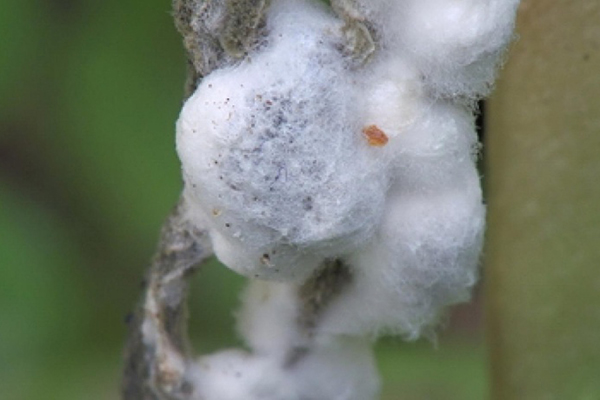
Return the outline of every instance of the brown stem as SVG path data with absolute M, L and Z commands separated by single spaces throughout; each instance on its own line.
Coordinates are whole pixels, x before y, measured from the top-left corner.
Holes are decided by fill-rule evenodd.
M 148 275 L 144 297 L 141 303 L 134 313 L 130 323 L 129 336 L 125 352 L 125 367 L 122 391 L 124 400 L 183 400 L 192 390 L 192 386 L 186 381 L 185 374 L 191 355 L 187 334 L 187 307 L 188 279 L 198 265 L 212 255 L 211 246 L 206 232 L 199 231 L 185 219 L 184 203 L 180 203 L 175 209 L 164 225 L 156 254 Z
M 270 0 L 173 0 L 173 15 L 176 27 L 182 36 L 189 62 L 188 69 L 188 77 L 186 85 L 186 97 L 192 94 L 200 80 L 214 70 L 237 62 L 246 56 L 258 43 L 260 37 L 264 34 L 265 22 L 265 16 Z

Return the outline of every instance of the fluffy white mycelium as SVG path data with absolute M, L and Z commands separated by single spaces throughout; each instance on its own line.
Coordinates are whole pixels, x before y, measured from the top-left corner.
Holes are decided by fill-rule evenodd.
M 209 230 L 217 257 L 228 267 L 258 281 L 247 291 L 240 329 L 253 350 L 266 359 L 253 359 L 253 371 L 273 369 L 271 362 L 303 340 L 292 328 L 297 310 L 295 290 L 326 259 L 340 259 L 352 269 L 352 281 L 326 310 L 315 332 L 317 342 L 329 343 L 336 337 L 400 333 L 413 338 L 434 324 L 446 305 L 466 300 L 477 275 L 476 268 L 481 247 L 484 217 L 479 178 L 475 164 L 477 148 L 472 102 L 488 93 L 504 50 L 511 37 L 518 0 L 357 0 L 352 2 L 376 31 L 376 50 L 366 64 L 357 66 L 343 49 L 343 21 L 323 6 L 304 0 L 273 0 L 268 12 L 266 42 L 237 65 L 218 70 L 205 77 L 182 111 L 177 126 L 177 149 L 183 165 L 186 198 L 193 210 L 190 217 Z M 377 388 L 364 389 L 372 392 L 338 397 L 300 397 L 290 383 L 288 393 L 269 396 L 216 395 L 208 399 L 275 399 L 316 398 L 365 400 L 373 396 Z M 226 382 L 231 361 L 245 355 L 217 356 L 212 372 Z M 323 368 L 307 388 L 336 381 Z M 263 377 L 249 378 L 269 384 Z M 372 374 L 354 370 L 358 376 Z M 209 381 L 218 386 L 219 378 Z

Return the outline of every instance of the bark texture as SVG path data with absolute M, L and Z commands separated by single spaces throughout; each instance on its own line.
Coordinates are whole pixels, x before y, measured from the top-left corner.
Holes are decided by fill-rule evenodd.
M 186 87 L 186 97 L 192 94 L 201 79 L 215 69 L 235 62 L 243 58 L 256 45 L 264 29 L 265 21 L 265 12 L 271 0 L 173 0 L 173 14 L 175 25 L 183 38 L 183 43 L 188 56 L 188 77 Z
M 198 265 L 212 255 L 212 250 L 206 233 L 195 228 L 185 220 L 185 206 L 180 203 L 165 223 L 160 239 L 157 251 L 146 279 L 144 296 L 129 322 L 129 335 L 125 352 L 125 366 L 122 389 L 123 398 L 127 400 L 178 400 L 188 398 L 192 388 L 191 383 L 186 381 L 186 368 L 192 357 L 187 334 L 187 307 L 188 279 Z
M 488 329 L 491 352 L 493 400 L 538 399 L 600 399 L 600 347 L 597 342 L 600 329 L 600 184 L 600 2 L 585 0 L 561 0 L 551 3 L 540 0 L 525 0 L 521 7 L 517 31 L 519 36 L 489 107 L 487 138 L 489 225 L 486 259 Z

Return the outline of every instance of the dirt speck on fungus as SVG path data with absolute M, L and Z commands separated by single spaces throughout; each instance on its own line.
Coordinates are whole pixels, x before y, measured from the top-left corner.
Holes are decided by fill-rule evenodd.
M 271 263 L 270 256 L 268 253 L 264 253 L 260 259 L 260 262 L 265 265 L 270 266 L 271 266 Z
M 362 131 L 367 140 L 367 141 L 370 146 L 379 147 L 385 146 L 389 140 L 387 135 L 378 127 L 375 125 L 370 125 L 362 129 Z

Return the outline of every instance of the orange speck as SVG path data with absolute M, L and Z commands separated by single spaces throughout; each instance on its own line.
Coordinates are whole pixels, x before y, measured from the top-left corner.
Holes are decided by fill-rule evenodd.
M 365 136 L 367 140 L 369 145 L 377 147 L 381 147 L 387 144 L 388 140 L 389 140 L 386 134 L 379 128 L 375 125 L 370 125 L 362 129 L 362 131 Z

